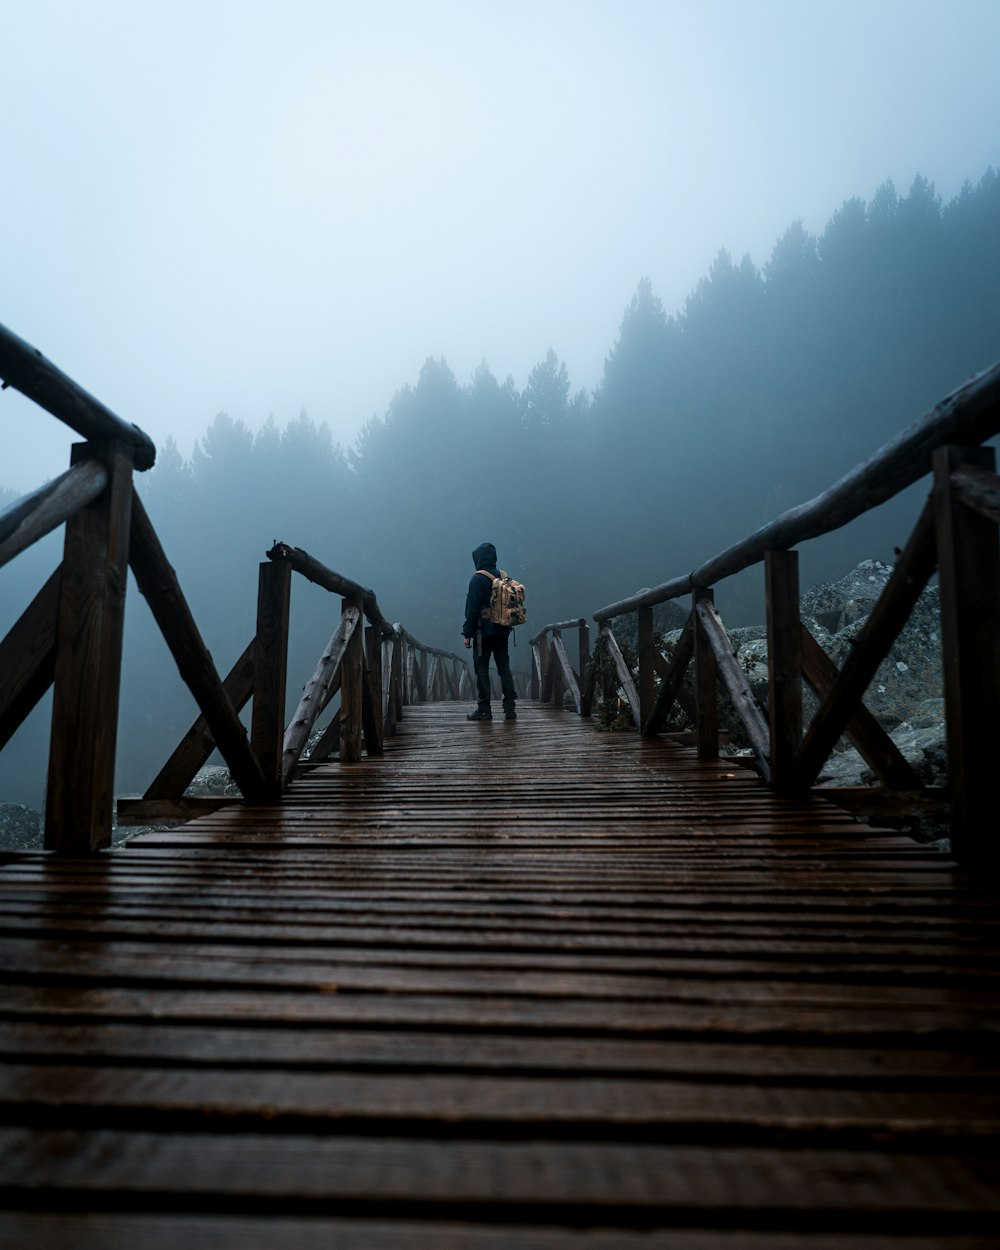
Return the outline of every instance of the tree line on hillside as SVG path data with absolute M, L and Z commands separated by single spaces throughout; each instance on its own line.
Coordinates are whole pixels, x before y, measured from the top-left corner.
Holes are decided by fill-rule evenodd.
M 334 444 L 327 426 L 304 413 L 281 429 L 270 416 L 259 430 L 219 413 L 186 461 L 171 439 L 160 449 L 156 468 L 137 479 L 150 512 L 221 670 L 228 668 L 253 633 L 257 566 L 275 538 L 303 547 L 329 566 L 376 589 L 383 611 L 432 645 L 456 648 L 473 546 L 488 539 L 529 590 L 530 633 L 548 621 L 589 614 L 603 604 L 687 571 L 789 507 L 819 492 L 1000 353 L 1000 178 L 993 169 L 945 205 L 925 178 L 917 177 L 904 197 L 887 181 L 869 201 L 847 199 L 817 237 L 795 222 L 784 232 L 763 268 L 722 251 L 679 311 L 669 316 L 646 278 L 638 283 L 594 393 L 574 392 L 565 366 L 551 349 L 519 388 L 511 377 L 499 381 L 485 362 L 462 384 L 443 359 L 427 359 L 415 384 L 401 387 L 382 416 L 370 418 L 349 450 Z M 125 702 L 123 740 L 141 743 L 147 730 L 157 745 L 138 770 L 148 780 L 190 713 L 183 694 L 155 695 L 150 675 L 171 667 L 150 623 L 132 603 L 124 691 L 145 691 L 145 708 Z M 908 497 L 803 551 L 803 583 L 840 575 L 863 556 L 889 557 L 906 536 L 917 507 Z M 321 650 L 339 608 L 326 593 L 297 581 L 293 599 L 294 655 L 307 670 Z M 764 610 L 755 585 L 737 584 L 729 593 L 732 623 L 759 621 Z

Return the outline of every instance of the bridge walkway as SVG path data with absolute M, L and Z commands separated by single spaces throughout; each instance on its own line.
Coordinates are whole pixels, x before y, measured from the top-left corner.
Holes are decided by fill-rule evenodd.
M 0 1245 L 143 1250 L 415 1246 L 444 1250 L 660 1249 L 681 1250 L 979 1250 L 1000 1244 L 999 887 L 900 835 L 863 826 L 825 802 L 781 800 L 744 770 L 671 742 L 596 731 L 587 720 L 524 704 L 516 723 L 467 724 L 458 704 L 410 706 L 383 759 L 317 766 L 276 808 L 234 806 L 87 860 L 8 854 L 0 870 Z

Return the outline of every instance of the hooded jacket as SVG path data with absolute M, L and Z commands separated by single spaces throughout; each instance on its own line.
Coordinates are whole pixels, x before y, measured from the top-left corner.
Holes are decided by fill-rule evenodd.
M 480 628 L 484 636 L 509 634 L 509 628 L 482 618 L 482 609 L 488 609 L 492 586 L 491 579 L 483 576 L 477 571 L 470 580 L 465 607 L 465 618 L 462 632 L 464 637 L 474 638 Z M 471 553 L 476 570 L 483 570 L 497 576 L 499 575 L 496 549 L 493 543 L 482 543 Z

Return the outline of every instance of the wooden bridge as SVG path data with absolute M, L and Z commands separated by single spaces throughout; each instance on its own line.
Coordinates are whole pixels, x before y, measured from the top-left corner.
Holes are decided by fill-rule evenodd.
M 797 509 L 696 573 L 594 613 L 600 629 L 592 657 L 585 622 L 562 622 L 535 635 L 533 690 L 513 722 L 466 723 L 458 662 L 386 622 L 372 593 L 282 544 L 263 567 L 256 635 L 226 678 L 216 674 L 150 523 L 130 491 L 130 461 L 152 460 L 142 437 L 3 331 L 0 374 L 89 437 L 70 474 L 0 518 L 0 564 L 55 524 L 68 523 L 64 564 L 0 646 L 0 745 L 49 684 L 56 686 L 45 852 L 0 854 L 0 1247 L 440 1247 L 444 1250 L 668 1247 L 672 1250 L 980 1250 L 1000 1244 L 999 878 L 991 761 L 983 709 L 997 706 L 997 483 L 976 444 L 1000 430 L 1000 369 L 966 387 L 817 509 Z M 848 666 L 832 674 L 797 619 L 791 546 L 839 519 L 858 482 L 866 503 L 955 441 L 974 450 L 938 453 L 934 493 Z M 109 851 L 113 734 L 95 716 L 115 714 L 115 638 L 128 560 L 203 711 L 127 819 L 195 818 Z M 935 565 L 941 572 L 949 729 L 949 782 L 944 794 L 923 789 L 863 708 L 864 676 Z M 863 801 L 885 811 L 947 803 L 957 860 L 849 815 L 859 796 L 837 792 L 835 806 L 811 788 L 827 742 L 846 732 L 884 782 Z M 763 711 L 736 672 L 708 588 L 748 559 L 767 559 L 771 695 Z M 288 580 L 301 572 L 343 598 L 338 626 L 288 726 L 283 725 Z M 187 780 L 218 745 L 246 797 L 225 804 L 186 797 Z M 656 601 L 691 593 L 692 617 L 671 657 L 652 647 L 649 610 Z M 720 753 L 715 682 L 725 689 L 754 749 L 749 768 Z M 688 737 L 663 733 L 663 716 L 693 663 L 697 729 Z M 643 732 L 598 732 L 588 714 L 597 689 L 628 704 Z M 626 665 L 610 624 L 629 611 L 638 614 L 639 672 Z M 805 734 L 795 693 L 804 677 L 823 702 Z M 340 711 L 303 757 L 309 733 L 339 691 Z M 580 626 L 581 660 L 571 665 L 561 635 Z M 253 698 L 249 736 L 236 714 Z

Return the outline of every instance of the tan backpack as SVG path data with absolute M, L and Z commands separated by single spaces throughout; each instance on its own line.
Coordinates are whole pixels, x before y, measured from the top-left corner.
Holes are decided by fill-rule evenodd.
M 497 577 L 485 570 L 476 571 L 492 581 L 489 607 L 482 610 L 482 618 L 500 626 L 512 627 L 525 623 L 526 618 L 525 599 L 525 587 L 501 569 Z

